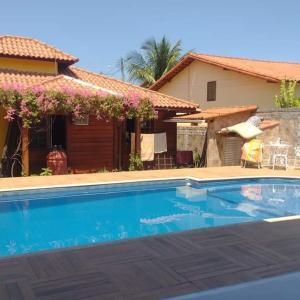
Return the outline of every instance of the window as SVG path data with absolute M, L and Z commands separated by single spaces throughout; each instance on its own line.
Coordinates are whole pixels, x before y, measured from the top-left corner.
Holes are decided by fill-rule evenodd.
M 30 131 L 30 148 L 33 149 L 47 149 L 47 138 L 48 124 L 46 119 L 42 119 L 40 123 L 35 127 L 31 127 L 29 133 Z
M 216 81 L 211 81 L 207 83 L 207 101 L 216 101 Z
M 74 125 L 85 126 L 89 125 L 89 115 L 87 114 L 85 114 L 77 118 L 74 115 L 73 118 L 73 123 Z
M 154 129 L 154 124 L 153 120 L 149 120 L 147 121 L 142 121 L 141 124 L 141 132 L 144 133 L 153 133 Z

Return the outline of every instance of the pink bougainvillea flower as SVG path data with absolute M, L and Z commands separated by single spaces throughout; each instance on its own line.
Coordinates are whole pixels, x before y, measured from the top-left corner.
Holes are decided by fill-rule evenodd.
M 79 92 L 78 93 L 81 97 L 86 98 L 90 97 L 94 94 L 89 90 L 85 89 L 81 89 L 77 91 Z
M 28 116 L 32 115 L 32 113 L 29 108 L 28 108 L 26 99 L 24 99 L 21 101 L 20 108 L 20 112 L 22 116 L 30 117 Z
M 73 113 L 75 117 L 79 118 L 81 114 L 81 108 L 80 104 L 77 104 L 74 108 Z
M 16 110 L 11 107 L 9 107 L 6 112 L 6 116 L 3 118 L 9 121 L 10 122 L 14 120 L 14 115 L 15 117 Z
M 140 98 L 139 94 L 138 94 L 134 92 L 130 92 L 126 95 L 125 96 L 124 101 L 125 105 L 128 105 L 130 107 L 137 108 L 139 104 L 140 100 Z
M 5 82 L 1 84 L 1 89 L 5 91 L 8 91 L 12 89 L 12 84 L 8 82 Z
M 19 93 L 23 93 L 26 89 L 25 85 L 24 85 L 20 83 L 14 83 L 11 85 L 11 89 Z
M 107 97 L 108 95 L 108 93 L 104 91 L 100 90 L 96 92 L 96 96 L 103 97 Z
M 62 92 L 66 94 L 66 95 L 70 97 L 74 97 L 75 96 L 77 92 L 75 91 L 77 90 L 69 86 L 63 86 L 61 90 L 62 90 Z
M 37 94 L 41 94 L 45 92 L 45 88 L 41 86 L 33 86 L 31 89 L 33 93 Z

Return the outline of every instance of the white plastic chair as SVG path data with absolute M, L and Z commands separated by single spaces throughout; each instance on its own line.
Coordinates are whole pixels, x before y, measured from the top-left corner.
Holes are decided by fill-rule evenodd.
M 297 168 L 297 163 L 300 162 L 300 146 L 296 146 L 294 149 L 294 156 L 295 154 L 294 161 L 294 168 Z
M 283 144 L 275 147 L 272 157 L 273 159 L 273 171 L 275 168 L 275 166 L 280 166 L 284 165 L 285 166 L 285 170 L 287 170 L 288 164 L 288 157 L 289 145 L 285 145 Z M 281 164 L 277 164 L 278 160 L 280 163 Z

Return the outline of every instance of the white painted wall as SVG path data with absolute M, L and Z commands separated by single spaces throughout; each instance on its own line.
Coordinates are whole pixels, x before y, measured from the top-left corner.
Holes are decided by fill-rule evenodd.
M 274 99 L 276 94 L 278 95 L 280 84 L 278 83 L 270 83 L 265 80 L 220 68 L 203 62 L 195 61 L 178 74 L 169 82 L 164 85 L 159 91 L 166 94 L 198 103 L 202 109 L 211 107 L 230 106 L 256 104 L 262 109 L 270 109 L 275 107 Z M 207 101 L 207 81 L 216 81 L 216 101 Z M 297 93 L 300 97 L 300 90 L 298 87 Z

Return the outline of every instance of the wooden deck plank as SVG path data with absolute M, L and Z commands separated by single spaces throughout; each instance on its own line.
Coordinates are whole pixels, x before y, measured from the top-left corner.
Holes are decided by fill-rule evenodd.
M 107 295 L 112 294 L 118 292 L 117 288 L 104 273 L 97 271 L 99 272 L 92 272 L 69 275 L 64 277 L 52 278 L 48 280 L 36 280 L 30 284 L 33 291 L 37 299 L 87 299 L 90 297 L 102 295 Z
M 61 249 L 54 252 L 45 252 L 10 258 L 0 259 L 0 299 L 134 299 L 157 299 L 207 289 L 300 270 L 300 243 L 295 235 L 295 243 L 288 229 L 295 233 L 294 227 L 299 228 L 300 221 L 295 220 L 276 223 L 252 223 L 200 230 L 195 230 L 156 237 L 151 237 L 80 248 Z M 265 240 L 253 240 L 253 232 L 259 229 L 259 236 L 274 233 Z

